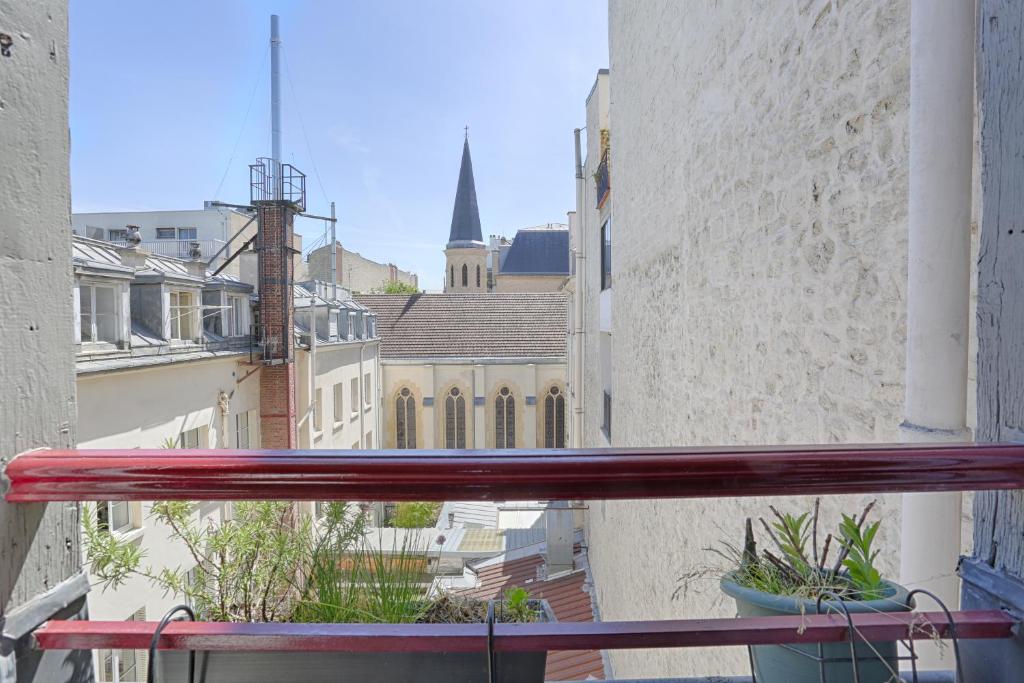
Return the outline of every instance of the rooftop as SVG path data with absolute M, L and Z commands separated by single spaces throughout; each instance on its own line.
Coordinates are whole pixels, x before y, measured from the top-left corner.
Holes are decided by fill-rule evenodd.
M 561 359 L 565 357 L 566 299 L 561 293 L 459 293 L 453 294 L 376 295 L 356 295 L 354 299 L 378 315 L 378 334 L 382 339 L 382 356 L 383 360 L 434 358 L 542 358 Z
M 500 275 L 556 275 L 569 276 L 570 270 L 569 229 L 537 228 L 519 230 L 505 256 L 500 260 Z

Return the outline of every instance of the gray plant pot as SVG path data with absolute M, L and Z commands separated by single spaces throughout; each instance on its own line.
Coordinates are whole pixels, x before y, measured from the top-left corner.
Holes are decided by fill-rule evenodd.
M 425 683 L 478 683 L 488 680 L 487 652 L 411 652 L 359 653 L 337 652 L 215 652 L 196 652 L 196 683 L 281 683 L 285 681 L 308 683 L 393 683 L 401 681 L 413 681 Z M 534 652 L 495 652 L 495 667 L 500 683 L 543 683 L 547 651 Z M 184 651 L 159 651 L 157 655 L 157 683 L 188 683 L 188 653 Z M 538 600 L 538 608 L 543 615 L 541 621 L 555 622 L 554 614 L 546 600 Z
M 825 679 L 821 678 L 818 645 L 752 646 L 753 670 L 758 683 L 853 683 L 854 679 L 849 642 L 822 644 L 822 656 L 827 660 L 845 660 L 828 662 L 825 666 Z M 735 600 L 739 616 L 746 617 L 805 614 L 812 615 L 816 613 L 816 601 L 775 595 L 740 586 L 733 581 L 731 572 L 721 579 L 721 589 Z M 860 683 L 884 683 L 894 679 L 892 674 L 899 671 L 897 642 L 873 642 L 869 644 L 859 640 L 856 645 L 857 663 Z M 875 612 L 902 612 L 911 610 L 906 589 L 898 584 L 886 582 L 886 597 L 871 601 L 844 601 L 844 605 L 852 613 Z M 843 613 L 840 607 L 829 608 L 829 601 L 822 601 L 821 613 Z

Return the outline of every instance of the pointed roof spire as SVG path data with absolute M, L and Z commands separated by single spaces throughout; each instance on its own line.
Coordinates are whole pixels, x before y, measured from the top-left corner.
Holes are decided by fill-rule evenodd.
M 453 212 L 448 248 L 471 247 L 483 245 L 481 227 L 471 159 L 468 142 L 468 125 L 465 130 L 465 137 L 459 177 Z

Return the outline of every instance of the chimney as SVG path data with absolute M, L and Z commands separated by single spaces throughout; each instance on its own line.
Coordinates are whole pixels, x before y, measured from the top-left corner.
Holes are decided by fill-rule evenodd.
M 573 550 L 574 538 L 573 512 L 570 508 L 568 501 L 550 501 L 545 512 L 546 538 L 546 560 L 548 576 L 574 569 L 574 555 Z
M 143 268 L 145 265 L 146 257 L 148 253 L 140 248 L 141 240 L 140 230 L 139 226 L 131 225 L 126 225 L 126 233 L 125 242 L 126 246 L 121 247 L 117 247 L 123 265 L 128 267 L 137 268 Z
M 207 265 L 202 256 L 202 252 L 200 247 L 200 243 L 193 241 L 191 245 L 189 253 L 191 259 L 187 264 L 187 268 L 190 275 L 198 278 L 205 279 L 207 271 Z

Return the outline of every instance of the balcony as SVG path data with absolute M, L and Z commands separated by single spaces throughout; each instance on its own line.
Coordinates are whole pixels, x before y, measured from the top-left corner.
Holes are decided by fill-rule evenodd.
M 143 240 L 139 245 L 140 249 L 157 255 L 185 260 L 193 260 L 192 250 L 194 246 L 198 245 L 201 258 L 207 262 L 224 247 L 226 241 L 217 239 L 196 240 L 180 239 Z M 209 266 L 214 269 L 222 263 L 228 254 L 225 252 L 218 255 Z M 112 243 L 120 247 L 126 247 L 130 246 L 126 240 L 113 240 Z
M 597 201 L 596 205 L 598 209 L 603 207 L 610 193 L 609 147 L 605 147 L 596 171 L 594 175 L 596 187 Z
M 577 500 L 726 497 L 1024 489 L 1024 444 L 966 444 L 567 450 L 473 451 L 396 451 L 38 450 L 18 455 L 6 468 L 8 503 L 114 500 Z M 144 648 L 152 641 L 161 650 L 218 652 L 339 653 L 476 653 L 492 663 L 511 653 L 641 648 L 715 647 L 741 645 L 844 643 L 852 649 L 861 643 L 900 640 L 914 657 L 914 640 L 952 639 L 955 651 L 961 640 L 1012 638 L 1022 625 L 1002 610 L 947 611 L 943 608 L 931 612 L 816 614 L 786 616 L 584 623 L 470 624 L 342 624 L 171 622 L 158 634 L 156 622 L 49 621 L 34 633 L 42 649 Z M 906 680 L 952 680 L 951 674 L 918 676 L 915 670 Z

